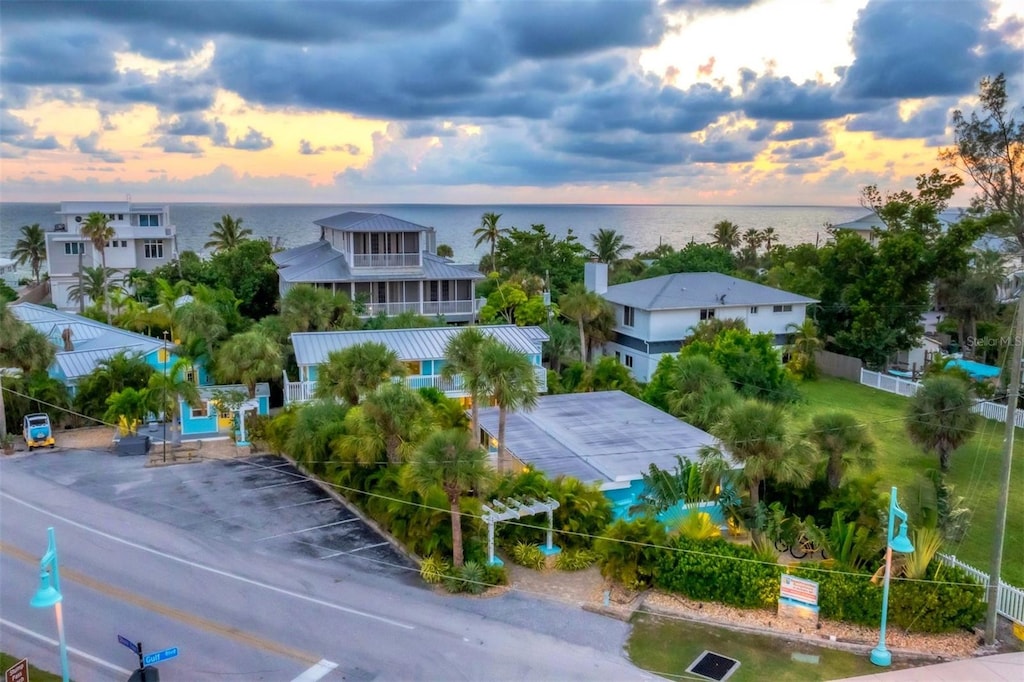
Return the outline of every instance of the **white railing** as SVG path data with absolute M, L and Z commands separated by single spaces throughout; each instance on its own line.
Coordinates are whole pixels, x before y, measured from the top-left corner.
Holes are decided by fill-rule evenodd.
M 1001 580 L 997 598 L 997 613 L 1019 624 L 1024 625 L 1024 591 Z M 937 557 L 945 564 L 959 568 L 964 571 L 981 584 L 986 589 L 982 600 L 987 602 L 987 591 L 989 584 L 989 574 L 959 560 L 954 556 L 939 553 Z
M 921 383 L 887 375 L 882 373 L 861 369 L 860 380 L 861 384 L 879 389 L 884 391 L 909 397 L 915 395 Z M 976 402 L 971 409 L 972 412 L 979 414 L 985 418 L 1005 423 L 1007 406 L 987 401 Z M 1024 410 L 1017 408 L 1015 416 L 1015 425 L 1019 428 L 1024 428 Z
M 420 253 L 399 253 L 397 254 L 352 254 L 352 267 L 361 268 L 396 267 L 420 267 Z
M 412 375 L 399 379 L 412 389 L 429 388 L 436 388 L 450 397 L 468 397 L 468 392 L 465 388 L 462 376 L 457 375 L 449 379 L 438 375 Z M 315 394 L 316 382 L 306 381 L 288 381 L 285 376 L 284 387 L 284 400 L 286 405 L 295 402 L 307 402 L 313 399 Z M 543 367 L 537 365 L 534 369 L 538 393 L 547 393 L 547 370 Z
M 476 306 L 476 302 L 472 300 L 455 300 L 451 301 L 423 301 L 423 315 L 429 315 L 472 314 Z
M 382 312 L 387 315 L 396 315 L 405 312 L 421 313 L 421 305 L 419 301 L 413 301 L 409 302 L 375 303 L 367 302 L 363 303 L 364 311 L 362 316 L 374 316 Z

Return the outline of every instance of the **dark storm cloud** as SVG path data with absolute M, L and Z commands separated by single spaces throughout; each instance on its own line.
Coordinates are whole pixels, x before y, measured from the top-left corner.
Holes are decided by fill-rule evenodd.
M 663 85 L 655 79 L 630 78 L 624 83 L 583 94 L 566 107 L 567 114 L 563 114 L 557 121 L 570 131 L 582 133 L 621 129 L 630 129 L 649 134 L 697 132 L 734 109 L 728 89 L 718 89 L 706 84 L 696 84 L 685 90 Z
M 198 78 L 175 74 L 162 74 L 155 79 L 135 71 L 128 71 L 120 77 L 116 83 L 94 90 L 86 88 L 86 94 L 113 104 L 134 104 L 138 103 L 153 104 L 164 112 L 179 113 L 205 110 L 213 105 L 215 94 L 215 85 L 208 77 Z
M 0 141 L 22 149 L 45 150 L 63 149 L 62 147 L 53 135 L 42 137 L 36 137 L 36 127 L 27 123 L 4 108 L 0 108 Z
M 659 44 L 667 26 L 655 0 L 637 0 L 630 2 L 619 0 L 578 0 L 574 2 L 508 2 L 498 6 L 499 21 L 507 34 L 514 52 L 528 58 L 547 58 L 584 55 L 616 47 L 649 47 Z
M 176 61 L 188 58 L 201 49 L 203 42 L 201 38 L 194 37 L 182 38 L 157 34 L 149 31 L 132 33 L 129 38 L 129 46 L 132 51 L 152 59 L 166 61 Z
M 69 0 L 59 1 L 37 0 L 8 0 L 4 5 L 4 22 L 51 22 L 55 17 L 84 20 L 95 20 L 110 24 L 126 26 L 147 26 L 160 31 L 173 31 L 199 36 L 233 35 L 260 40 L 304 43 L 333 41 L 357 37 L 366 32 L 387 32 L 408 29 L 429 29 L 452 21 L 459 14 L 460 4 L 452 2 L 424 2 L 413 0 L 381 2 L 372 0 L 338 2 L 273 0 L 213 0 L 183 4 L 178 0 L 150 0 L 146 2 L 124 2 L 120 0 Z
M 64 149 L 52 134 L 42 138 L 27 136 L 22 136 L 11 139 L 4 139 L 4 141 L 15 146 L 27 149 L 42 150 L 53 150 Z
M 770 139 L 774 141 L 792 141 L 820 137 L 823 133 L 823 128 L 821 124 L 809 121 L 796 121 L 788 128 L 770 135 Z
M 742 110 L 751 118 L 781 121 L 820 121 L 837 118 L 848 114 L 869 111 L 880 106 L 877 102 L 840 99 L 836 87 L 811 81 L 798 85 L 788 77 L 780 78 L 772 75 L 758 76 L 751 70 L 745 69 L 740 71 L 744 90 L 741 100 Z
M 758 121 L 754 128 L 750 130 L 747 136 L 747 140 L 751 142 L 761 142 L 767 139 L 773 132 L 776 126 L 775 122 L 769 121 Z
M 99 85 L 112 83 L 116 80 L 115 63 L 111 46 L 101 33 L 86 27 L 73 27 L 58 23 L 44 26 L 40 24 L 41 31 L 21 31 L 5 30 L 0 62 L 4 83 L 32 85 Z M 8 7 L 5 2 L 4 19 L 6 24 Z
M 83 153 L 88 154 L 93 158 L 108 163 L 124 163 L 124 157 L 110 150 L 103 149 L 99 147 L 99 132 L 94 132 L 86 136 L 77 136 L 73 138 L 73 142 L 76 148 Z
M 833 149 L 833 145 L 831 141 L 827 140 L 809 141 L 804 141 L 791 145 L 783 147 L 776 147 L 772 152 L 772 156 L 780 160 L 802 160 L 818 158 L 830 153 Z
M 399 129 L 400 135 L 407 139 L 413 139 L 429 137 L 450 137 L 456 135 L 456 130 L 450 127 L 446 129 L 443 125 L 429 121 L 413 121 L 401 125 Z
M 973 92 L 981 76 L 1006 71 L 1019 71 L 1024 60 L 1024 50 L 1008 41 L 996 30 L 988 28 L 994 3 L 989 0 L 962 0 L 939 2 L 908 2 L 904 0 L 873 0 L 859 12 L 854 26 L 853 45 L 855 59 L 846 71 L 842 86 L 843 93 L 854 98 L 918 98 L 941 95 L 963 95 Z
M 944 135 L 952 110 L 955 106 L 955 100 L 944 99 L 917 110 L 905 120 L 901 118 L 898 104 L 893 104 L 878 111 L 859 115 L 852 118 L 846 125 L 847 130 L 857 132 L 872 132 L 881 137 L 895 139 L 925 138 Z
M 247 132 L 244 136 L 235 140 L 230 146 L 235 149 L 247 151 L 261 151 L 269 148 L 273 146 L 273 140 L 250 126 Z
M 165 124 L 159 127 L 160 131 L 169 136 L 210 136 L 213 132 L 214 127 L 212 123 L 198 115 L 192 114 L 177 117 Z

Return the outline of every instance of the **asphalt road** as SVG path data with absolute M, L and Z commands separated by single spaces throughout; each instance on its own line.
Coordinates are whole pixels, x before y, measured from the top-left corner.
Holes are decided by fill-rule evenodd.
M 142 642 L 146 652 L 178 646 L 180 656 L 159 665 L 163 682 L 215 680 L 612 680 L 653 679 L 623 659 L 627 625 L 582 610 L 512 592 L 494 599 L 449 598 L 424 589 L 405 557 L 280 460 L 271 458 L 146 469 L 141 458 L 118 458 L 107 454 L 44 452 L 0 460 L 0 647 L 53 671 L 59 668 L 55 636 L 54 613 L 27 606 L 39 583 L 38 560 L 46 548 L 46 526 L 55 526 L 60 557 L 64 617 L 73 678 L 79 682 L 126 679 L 138 659 L 117 641 L 117 634 Z

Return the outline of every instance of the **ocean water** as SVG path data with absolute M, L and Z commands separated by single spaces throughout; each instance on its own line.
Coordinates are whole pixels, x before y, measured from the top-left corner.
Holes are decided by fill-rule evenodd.
M 312 221 L 346 211 L 361 211 L 385 214 L 437 229 L 437 242 L 452 245 L 457 262 L 476 262 L 485 251 L 485 246 L 477 248 L 472 233 L 479 226 L 481 215 L 486 212 L 501 213 L 500 226 L 527 229 L 533 224 L 544 224 L 554 235 L 565 236 L 570 228 L 586 246 L 590 246 L 590 235 L 603 228 L 617 230 L 638 250 L 651 249 L 664 242 L 679 248 L 691 241 L 708 241 L 712 226 L 723 219 L 738 224 L 741 229 L 774 227 L 782 243 L 790 244 L 824 242 L 828 237 L 824 226 L 857 219 L 867 212 L 861 207 L 783 206 L 633 205 L 514 204 L 508 205 L 381 204 L 377 205 L 318 205 L 170 203 L 171 220 L 177 227 L 179 249 L 201 252 L 214 223 L 224 214 L 243 219 L 243 225 L 253 230 L 255 236 L 276 239 L 286 248 L 318 240 L 320 230 Z M 0 256 L 8 257 L 19 236 L 21 226 L 36 223 L 50 230 L 56 221 L 57 204 L 1 202 L 0 207 Z M 27 267 L 19 276 L 29 275 Z

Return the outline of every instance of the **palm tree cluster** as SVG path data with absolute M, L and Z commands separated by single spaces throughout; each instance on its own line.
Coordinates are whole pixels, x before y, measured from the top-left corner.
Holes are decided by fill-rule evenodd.
M 46 244 L 45 233 L 38 223 L 21 227 L 21 236 L 17 241 L 11 255 L 18 265 L 29 264 L 33 277 L 37 284 L 41 281 L 40 273 L 42 265 L 46 260 Z

